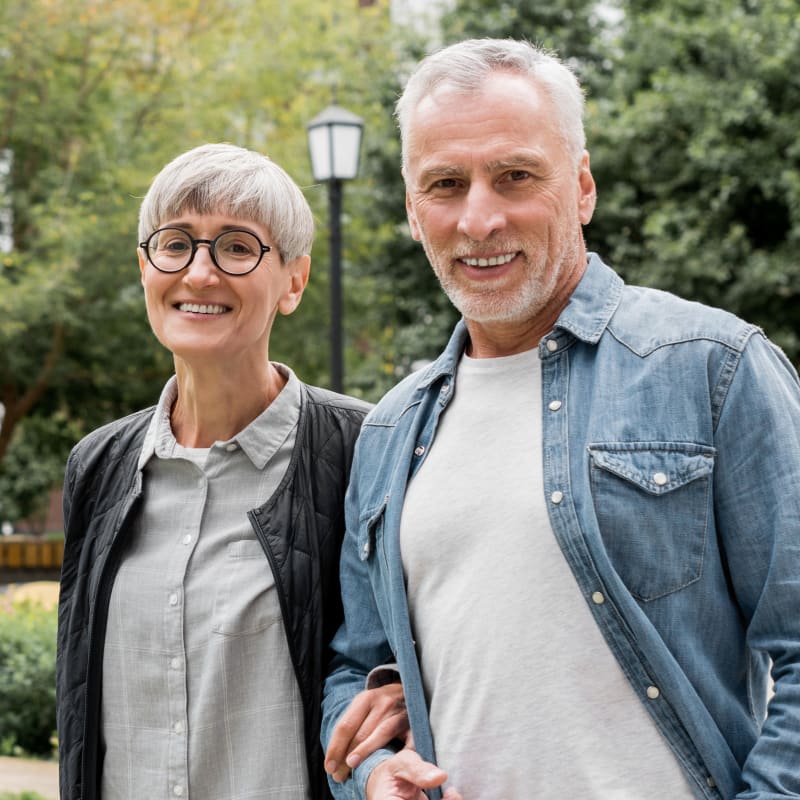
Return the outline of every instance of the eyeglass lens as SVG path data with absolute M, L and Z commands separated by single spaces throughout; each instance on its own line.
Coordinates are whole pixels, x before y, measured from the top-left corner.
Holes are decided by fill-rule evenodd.
M 246 273 L 255 268 L 262 256 L 262 244 L 256 236 L 246 231 L 235 230 L 225 232 L 216 237 L 210 246 L 212 256 L 218 266 L 225 271 L 233 274 Z M 179 271 L 186 267 L 192 259 L 194 245 L 192 237 L 184 230 L 176 228 L 166 228 L 154 232 L 148 242 L 148 253 L 153 264 L 160 269 L 168 272 Z

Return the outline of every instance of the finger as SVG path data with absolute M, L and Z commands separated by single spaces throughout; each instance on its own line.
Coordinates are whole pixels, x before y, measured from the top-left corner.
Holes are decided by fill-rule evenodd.
M 385 746 L 395 739 L 404 739 L 408 731 L 408 721 L 405 712 L 383 720 L 358 744 L 353 748 L 344 761 L 351 769 L 356 767 L 365 758 L 377 749 Z M 354 737 L 353 742 L 358 738 Z
M 383 720 L 379 714 L 373 712 L 367 715 L 358 729 L 352 733 L 352 726 L 342 729 L 340 739 L 335 742 L 333 736 L 326 755 L 325 770 L 339 783 L 347 779 L 349 773 L 369 755 L 396 737 L 401 737 L 406 733 L 407 721 L 405 714 L 396 714 L 392 718 Z M 345 741 L 349 737 L 349 741 Z
M 353 739 L 356 734 L 361 728 L 371 709 L 363 693 L 359 693 L 353 700 L 348 708 L 343 714 L 335 726 L 325 755 L 325 769 L 330 774 L 334 774 L 339 767 L 344 765 L 344 760 L 347 754 L 354 746 Z M 349 770 L 345 767 L 345 775 Z
M 403 750 L 385 762 L 390 773 L 396 779 L 400 779 L 424 789 L 440 786 L 447 779 L 447 773 L 437 766 L 429 762 L 424 761 L 416 752 Z

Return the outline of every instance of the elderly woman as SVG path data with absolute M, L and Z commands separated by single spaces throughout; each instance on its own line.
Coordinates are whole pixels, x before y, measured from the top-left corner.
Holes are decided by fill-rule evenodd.
M 66 542 L 59 609 L 58 710 L 62 800 L 163 800 L 168 797 L 201 800 L 329 798 L 319 740 L 321 689 L 329 658 L 327 645 L 342 619 L 337 566 L 343 529 L 343 500 L 353 447 L 367 406 L 359 401 L 303 384 L 287 366 L 269 360 L 269 337 L 276 315 L 296 310 L 308 279 L 314 220 L 301 191 L 283 170 L 264 156 L 227 144 L 196 147 L 168 164 L 155 179 L 141 206 L 138 255 L 148 317 L 155 336 L 174 356 L 175 373 L 166 384 L 157 405 L 96 430 L 75 446 L 66 467 L 64 501 Z M 387 703 L 379 713 L 367 714 L 371 728 L 396 716 Z

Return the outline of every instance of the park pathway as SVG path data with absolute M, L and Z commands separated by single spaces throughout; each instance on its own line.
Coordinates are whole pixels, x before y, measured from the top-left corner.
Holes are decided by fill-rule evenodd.
M 0 757 L 0 793 L 7 792 L 13 793 L 30 792 L 36 792 L 48 800 L 58 800 L 58 765 L 54 762 L 41 761 L 15 758 Z

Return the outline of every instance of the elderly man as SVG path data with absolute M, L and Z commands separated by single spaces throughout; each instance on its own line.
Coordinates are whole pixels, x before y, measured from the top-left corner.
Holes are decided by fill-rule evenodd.
M 795 370 L 759 329 L 729 314 L 656 291 L 626 285 L 597 255 L 586 252 L 582 231 L 594 212 L 596 196 L 582 125 L 583 95 L 572 73 L 558 60 L 521 41 L 463 41 L 422 61 L 398 103 L 409 221 L 447 295 L 464 316 L 440 358 L 393 389 L 367 417 L 356 451 L 348 498 L 342 569 L 345 621 L 334 642 L 337 659 L 326 686 L 324 740 L 374 667 L 397 660 L 417 752 L 380 750 L 361 762 L 345 759 L 341 724 L 328 751 L 327 770 L 351 789 L 360 797 L 418 798 L 434 760 L 467 800 L 554 798 L 661 800 L 800 797 L 800 387 Z M 768 703 L 770 664 L 775 691 Z

